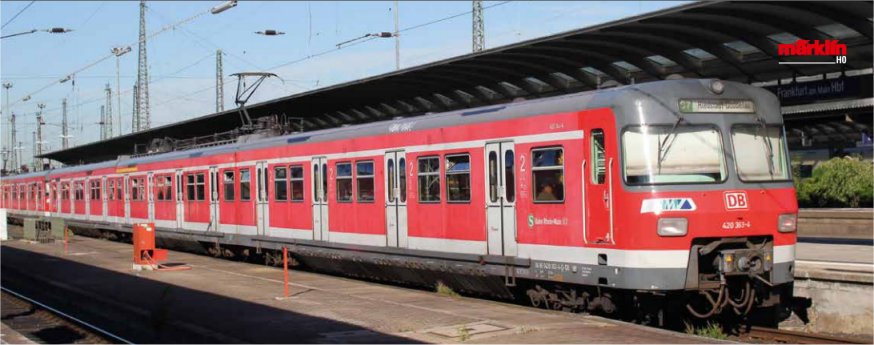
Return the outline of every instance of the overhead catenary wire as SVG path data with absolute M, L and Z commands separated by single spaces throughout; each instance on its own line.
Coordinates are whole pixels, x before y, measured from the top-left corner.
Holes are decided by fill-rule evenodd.
M 114 52 L 102 57 L 96 61 L 89 64 L 84 67 L 80 68 L 75 71 L 58 77 L 58 80 L 50 83 L 43 87 L 33 92 L 28 93 L 25 97 L 17 100 L 9 106 L 16 105 L 26 99 L 55 85 L 61 83 L 62 79 L 68 76 L 71 76 L 88 69 L 110 58 L 115 56 Z M 145 39 L 149 40 L 157 36 L 170 30 L 185 24 L 209 13 L 210 13 L 210 10 L 205 10 L 175 23 L 163 27 L 157 31 L 147 35 Z M 139 39 L 135 42 L 139 44 Z M 129 45 L 134 45 L 134 43 L 130 43 Z
M 12 22 L 20 15 L 32 5 L 36 2 L 34 1 L 36 0 L 29 2 L 26 6 L 17 13 L 10 19 L 0 27 L 0 29 L 4 29 L 6 26 Z

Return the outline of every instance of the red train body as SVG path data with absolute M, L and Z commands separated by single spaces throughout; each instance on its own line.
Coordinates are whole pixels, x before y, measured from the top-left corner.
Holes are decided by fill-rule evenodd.
M 786 286 L 791 286 L 794 259 L 796 199 L 788 169 L 786 149 L 777 99 L 762 89 L 735 83 L 707 80 L 682 80 L 658 82 L 436 115 L 313 132 L 198 150 L 174 152 L 3 178 L 2 202 L 15 215 L 49 215 L 67 218 L 76 226 L 123 230 L 134 223 L 155 222 L 160 236 L 244 247 L 275 248 L 291 245 L 290 251 L 316 268 L 363 273 L 368 270 L 335 264 L 344 260 L 397 269 L 389 279 L 433 283 L 437 280 L 409 273 L 410 267 L 456 277 L 481 277 L 485 284 L 459 278 L 453 281 L 463 290 L 482 291 L 513 287 L 516 277 L 531 282 L 563 283 L 562 289 L 530 288 L 531 301 L 580 306 L 604 296 L 590 287 L 646 293 L 751 289 L 746 283 L 769 285 L 757 303 L 785 299 Z M 542 291 L 585 289 L 582 299 L 557 298 Z M 692 311 L 708 308 L 690 299 Z M 746 267 L 732 266 L 739 260 L 746 260 Z

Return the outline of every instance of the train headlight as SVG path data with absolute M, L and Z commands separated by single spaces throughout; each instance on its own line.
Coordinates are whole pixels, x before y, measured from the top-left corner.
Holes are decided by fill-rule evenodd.
M 718 80 L 713 80 L 710 85 L 710 88 L 713 93 L 718 95 L 723 93 L 725 86 L 725 85 L 722 81 Z
M 661 236 L 683 236 L 687 234 L 688 222 L 686 218 L 660 218 L 658 221 L 658 228 L 657 233 Z
M 778 231 L 786 233 L 796 231 L 797 225 L 797 216 L 794 212 L 790 214 L 781 214 L 778 218 Z

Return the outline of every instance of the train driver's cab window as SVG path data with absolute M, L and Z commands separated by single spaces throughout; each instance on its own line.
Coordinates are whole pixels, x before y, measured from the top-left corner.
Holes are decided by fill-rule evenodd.
M 594 129 L 591 133 L 590 145 L 591 149 L 591 175 L 592 183 L 597 184 L 603 184 L 606 179 L 606 167 L 605 146 L 604 133 L 602 129 Z
M 371 160 L 366 162 L 356 162 L 356 180 L 358 189 L 357 198 L 358 202 L 374 202 L 374 164 Z
M 303 167 L 299 165 L 295 166 L 291 166 L 289 169 L 290 177 L 290 200 L 296 202 L 300 202 L 304 200 L 304 186 Z
M 470 202 L 470 156 L 466 154 L 463 155 L 456 155 L 446 156 L 445 161 L 446 186 L 447 202 Z
M 439 157 L 426 157 L 418 159 L 418 188 L 419 202 L 424 203 L 435 203 L 440 201 L 440 168 Z
M 351 163 L 338 163 L 336 166 L 336 182 L 337 202 L 351 202 L 353 197 L 352 180 L 352 167 Z
M 240 173 L 240 201 L 247 201 L 251 200 L 251 173 L 249 169 L 241 169 L 239 173 Z
M 274 182 L 275 186 L 274 190 L 275 195 L 274 196 L 276 201 L 284 201 L 288 200 L 288 181 L 287 168 L 282 166 L 274 168 Z
M 235 187 L 236 183 L 235 178 L 235 171 L 225 171 L 223 174 L 223 187 L 224 201 L 235 201 Z
M 555 203 L 564 201 L 564 156 L 563 149 L 558 146 L 553 148 L 532 149 L 532 165 L 533 183 L 536 188 L 534 198 L 534 203 Z
M 626 182 L 633 185 L 690 183 L 712 183 L 724 181 L 727 175 L 720 134 L 716 127 L 685 125 L 676 126 L 670 125 L 629 126 L 622 134 L 623 166 L 624 177 Z M 744 151 L 744 155 L 751 154 Z

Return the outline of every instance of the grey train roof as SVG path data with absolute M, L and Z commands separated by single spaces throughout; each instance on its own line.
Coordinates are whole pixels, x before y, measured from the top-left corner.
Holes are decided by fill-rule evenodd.
M 599 108 L 612 108 L 617 115 L 617 127 L 638 122 L 638 102 L 647 112 L 648 123 L 672 123 L 677 118 L 679 98 L 717 98 L 750 99 L 755 102 L 759 113 L 768 123 L 782 124 L 777 97 L 764 89 L 737 82 L 722 81 L 725 85 L 724 92 L 718 96 L 708 91 L 712 79 L 685 79 L 652 82 L 558 96 L 428 115 L 422 117 L 398 119 L 268 138 L 241 144 L 230 144 L 213 147 L 171 152 L 147 156 L 55 169 L 50 174 L 79 172 L 115 166 L 121 167 L 194 157 L 210 156 L 218 154 L 301 143 L 323 142 L 386 134 L 393 125 L 412 124 L 412 130 L 439 128 L 469 124 Z M 15 176 L 19 178 L 44 175 L 45 171 Z M 704 121 L 697 117 L 686 116 L 691 122 Z

